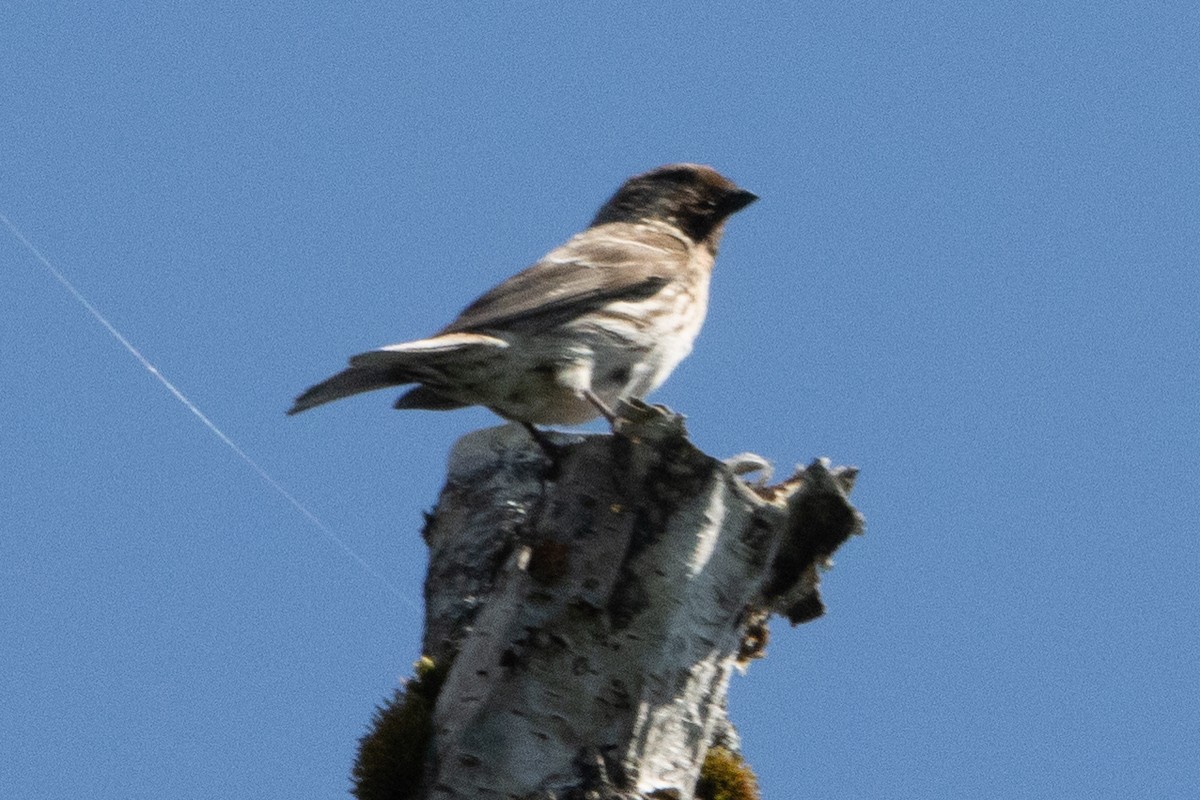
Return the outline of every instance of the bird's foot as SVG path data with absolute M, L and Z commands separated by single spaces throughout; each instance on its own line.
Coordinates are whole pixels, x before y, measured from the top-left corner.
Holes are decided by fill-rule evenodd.
M 651 405 L 636 399 L 620 399 L 612 423 L 612 430 L 616 434 L 628 437 L 656 441 L 672 438 L 686 438 L 687 434 L 683 416 L 662 405 Z

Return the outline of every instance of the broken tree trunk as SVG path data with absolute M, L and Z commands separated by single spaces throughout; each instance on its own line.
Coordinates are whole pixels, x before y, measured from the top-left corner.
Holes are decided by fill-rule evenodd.
M 431 552 L 426 588 L 424 652 L 436 664 L 449 666 L 432 712 L 432 738 L 425 757 L 424 778 L 407 796 L 433 800 L 693 797 L 704 755 L 715 745 L 737 751 L 737 738 L 725 710 L 730 671 L 763 653 L 768 616 L 778 613 L 795 624 L 821 615 L 818 571 L 844 539 L 861 530 L 861 515 L 846 501 L 856 472 L 817 461 L 776 486 L 756 487 L 744 482 L 730 465 L 701 453 L 687 440 L 680 416 L 639 404 L 623 406 L 616 435 L 548 435 L 560 449 L 554 469 L 522 428 L 512 425 L 470 433 L 457 443 L 450 459 L 448 482 L 424 533 Z

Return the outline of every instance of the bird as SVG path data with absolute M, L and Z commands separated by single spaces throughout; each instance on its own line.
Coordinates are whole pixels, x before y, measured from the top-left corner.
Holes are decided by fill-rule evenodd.
M 472 302 L 452 322 L 431 337 L 393 344 L 351 356 L 349 367 L 298 395 L 289 416 L 344 397 L 384 388 L 412 385 L 393 405 L 398 409 L 451 410 L 479 404 L 508 420 L 522 423 L 541 444 L 535 425 L 576 425 L 602 416 L 613 424 L 618 400 L 640 400 L 660 386 L 690 352 L 707 312 L 710 278 L 727 218 L 759 198 L 708 166 L 676 162 L 633 176 L 624 182 L 584 230 Z

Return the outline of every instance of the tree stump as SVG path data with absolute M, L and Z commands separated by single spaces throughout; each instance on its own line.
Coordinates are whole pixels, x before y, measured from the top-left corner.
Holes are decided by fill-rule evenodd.
M 768 617 L 778 613 L 794 624 L 820 616 L 819 572 L 839 544 L 862 529 L 862 518 L 847 500 L 857 471 L 818 460 L 774 486 L 750 485 L 736 474 L 736 467 L 701 453 L 687 439 L 681 416 L 639 403 L 622 405 L 617 433 L 607 435 L 546 434 L 557 449 L 554 466 L 521 426 L 509 425 L 470 433 L 457 443 L 450 458 L 448 480 L 424 533 L 430 552 L 423 651 L 434 663 L 449 666 L 434 707 L 423 779 L 408 796 L 430 800 L 692 798 L 706 753 L 716 745 L 737 752 L 738 739 L 725 710 L 730 672 L 764 653 Z

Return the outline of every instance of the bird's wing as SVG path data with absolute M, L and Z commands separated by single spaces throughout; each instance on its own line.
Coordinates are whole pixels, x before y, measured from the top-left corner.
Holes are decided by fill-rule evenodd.
M 575 318 L 611 301 L 641 299 L 654 295 L 686 266 L 690 254 L 688 246 L 680 235 L 628 223 L 614 223 L 590 228 L 548 254 L 537 263 L 505 281 L 473 302 L 442 333 L 560 324 Z

